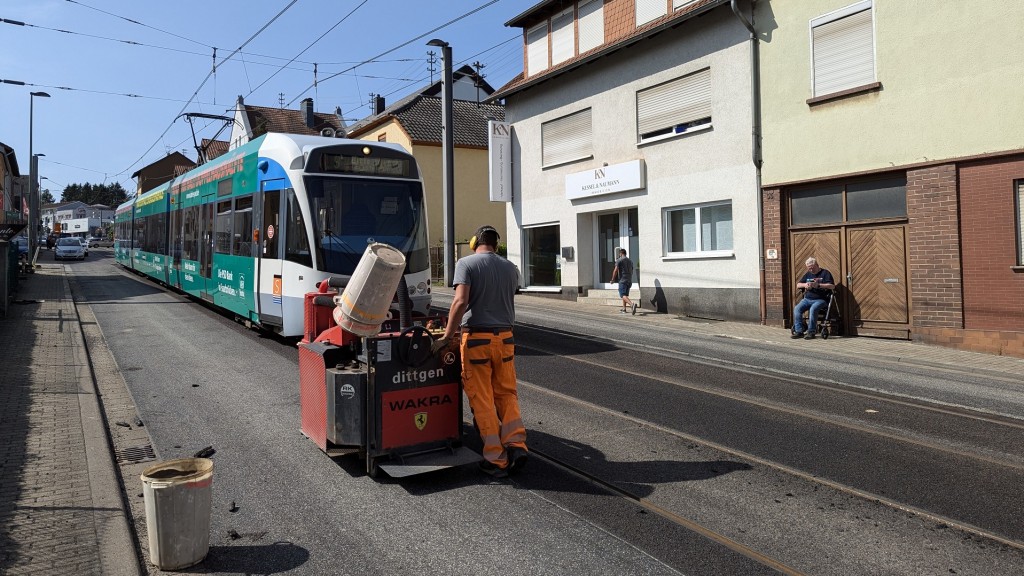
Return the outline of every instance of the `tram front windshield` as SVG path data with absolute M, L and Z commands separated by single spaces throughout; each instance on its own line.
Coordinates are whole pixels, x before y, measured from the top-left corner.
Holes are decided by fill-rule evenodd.
M 406 274 L 428 270 L 429 260 L 425 210 L 422 187 L 418 181 L 377 180 L 311 176 L 304 178 L 314 223 L 315 244 L 321 269 L 336 275 L 352 275 L 368 244 L 376 242 L 386 243 L 402 251 L 407 259 Z

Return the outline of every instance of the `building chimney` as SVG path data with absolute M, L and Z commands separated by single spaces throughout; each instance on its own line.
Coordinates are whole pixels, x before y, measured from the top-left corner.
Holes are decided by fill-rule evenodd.
M 300 102 L 300 109 L 302 112 L 304 124 L 310 129 L 314 128 L 315 123 L 313 111 L 313 98 L 306 98 Z
M 337 106 L 335 110 L 335 115 L 337 116 L 340 129 L 339 129 L 337 133 L 338 137 L 347 137 L 347 124 L 345 120 L 340 106 Z
M 376 95 L 374 101 L 374 115 L 378 115 L 384 112 L 385 106 L 385 98 L 380 95 Z

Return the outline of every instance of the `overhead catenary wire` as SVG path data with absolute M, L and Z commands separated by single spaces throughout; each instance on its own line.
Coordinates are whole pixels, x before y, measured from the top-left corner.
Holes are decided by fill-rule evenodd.
M 213 74 L 211 70 L 207 75 L 182 109 L 175 116 L 168 126 L 147 150 L 136 160 L 125 169 L 115 174 L 114 177 L 127 173 L 136 165 L 143 160 L 170 130 L 178 116 L 183 113 L 188 106 L 195 98 Z M 257 37 L 294 5 L 299 0 L 291 0 L 287 5 L 225 59 L 224 62 L 230 60 L 237 54 L 247 45 Z
M 364 61 L 338 73 L 328 76 L 318 82 L 322 83 L 354 69 L 378 59 L 426 37 L 452 24 L 470 16 L 498 2 L 500 0 L 491 0 L 457 17 L 418 36 Z M 310 85 L 299 93 L 298 95 L 286 104 L 286 107 L 290 106 L 315 86 Z
M 369 1 L 364 0 L 339 20 L 332 26 L 309 44 L 292 59 L 272 74 L 255 88 L 250 90 L 249 96 L 272 79 L 286 66 L 292 62 L 315 45 L 327 35 L 348 19 L 353 14 Z M 317 84 L 315 76 L 316 66 L 314 63 L 314 88 Z

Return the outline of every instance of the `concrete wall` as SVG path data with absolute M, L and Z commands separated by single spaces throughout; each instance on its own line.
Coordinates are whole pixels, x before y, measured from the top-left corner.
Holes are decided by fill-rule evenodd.
M 855 0 L 758 0 L 755 24 L 761 35 L 762 84 L 765 157 L 762 180 L 766 185 L 1024 148 L 1024 75 L 1021 71 L 1024 37 L 1019 31 L 1024 20 L 1024 3 L 1017 0 L 992 0 L 984 2 L 941 0 L 930 2 L 874 0 L 876 78 L 882 89 L 812 106 L 806 102 L 811 97 L 810 44 L 809 20 L 853 4 Z

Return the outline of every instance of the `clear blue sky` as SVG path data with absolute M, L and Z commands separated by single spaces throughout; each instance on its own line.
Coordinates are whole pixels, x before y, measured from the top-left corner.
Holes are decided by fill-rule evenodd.
M 29 92 L 49 92 L 50 98 L 34 97 L 33 152 L 45 154 L 40 160 L 41 189 L 49 189 L 58 200 L 64 187 L 74 183 L 119 183 L 132 192 L 130 174 L 176 149 L 195 159 L 191 130 L 181 111 L 228 115 L 239 94 L 254 105 L 280 106 L 282 97 L 288 108 L 297 109 L 301 99 L 312 96 L 317 112 L 332 112 L 339 105 L 349 123 L 368 115 L 369 93 L 382 94 L 391 103 L 430 81 L 427 51 L 435 51 L 440 73 L 440 50 L 426 45 L 432 37 L 450 42 L 456 66 L 481 61 L 486 81 L 497 88 L 522 71 L 521 29 L 504 27 L 504 23 L 535 4 L 536 0 L 298 0 L 249 43 L 245 43 L 293 1 L 289 0 L 180 0 L 173 2 L 142 0 L 0 0 L 0 18 L 24 22 L 28 27 L 0 23 L 0 79 L 26 82 L 26 86 L 0 83 L 0 141 L 15 149 L 21 173 L 29 173 Z M 211 137 L 219 126 L 197 122 L 197 138 Z M 219 67 L 209 79 L 215 46 Z M 313 62 L 317 64 L 318 86 L 314 89 Z M 224 61 L 244 43 L 242 52 Z

